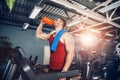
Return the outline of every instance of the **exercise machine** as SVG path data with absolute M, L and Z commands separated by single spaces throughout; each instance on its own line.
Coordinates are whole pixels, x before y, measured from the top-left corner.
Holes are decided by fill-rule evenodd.
M 23 79 L 28 80 L 58 80 L 59 78 L 70 77 L 74 76 L 79 75 L 79 70 L 72 70 L 65 72 L 51 73 L 44 73 L 38 74 L 36 75 L 33 70 L 32 70 L 30 65 L 29 64 L 27 60 L 26 62 L 26 59 L 21 55 L 25 54 L 21 51 L 19 51 L 19 48 L 15 48 L 15 58 L 14 58 L 16 62 L 16 63 L 20 68 L 19 67 L 20 71 L 19 69 L 20 72 L 19 72 Z

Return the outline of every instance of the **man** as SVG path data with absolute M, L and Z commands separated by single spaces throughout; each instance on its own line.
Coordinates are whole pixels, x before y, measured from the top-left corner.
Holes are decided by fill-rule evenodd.
M 70 33 L 66 32 L 64 33 L 63 33 L 59 40 L 56 51 L 52 51 L 51 49 L 50 53 L 51 52 L 50 56 L 49 71 L 50 72 L 61 72 L 59 71 L 63 72 L 68 71 L 69 68 L 72 62 L 74 54 L 74 39 L 72 35 Z M 58 18 L 57 20 L 54 20 L 54 25 L 55 29 L 54 33 L 51 33 L 47 34 L 42 32 L 43 25 L 45 24 L 41 19 L 41 21 L 36 31 L 36 37 L 44 40 L 49 40 L 50 44 L 50 47 L 52 43 L 54 39 L 54 38 L 59 31 L 64 29 L 64 28 L 66 25 L 65 19 L 64 21 L 62 18 Z M 59 79 L 62 80 L 66 80 L 65 78 L 61 78 L 63 79 Z

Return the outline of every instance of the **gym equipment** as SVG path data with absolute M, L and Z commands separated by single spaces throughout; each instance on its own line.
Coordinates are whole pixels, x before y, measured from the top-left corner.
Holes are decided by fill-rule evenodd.
M 20 55 L 23 54 L 18 50 L 17 49 L 19 48 L 15 48 L 15 53 L 16 57 L 14 58 L 17 64 L 20 68 L 20 73 L 23 78 L 23 79 L 28 80 L 56 80 L 60 78 L 67 77 L 69 77 L 79 75 L 79 70 L 73 70 L 65 72 L 53 73 L 48 73 L 42 74 L 44 73 L 37 75 L 35 75 L 35 74 L 31 68 L 31 67 L 25 59 L 26 58 L 22 58 L 24 57 Z
M 30 55 L 29 59 L 31 62 L 32 58 L 32 55 Z
M 32 54 L 29 58 L 29 60 L 32 65 L 36 65 L 37 64 L 38 56 L 35 57 L 33 61 L 32 58 Z
M 119 42 L 116 46 L 117 55 L 118 55 L 120 59 L 120 44 Z
M 9 59 L 4 72 L 2 78 L 2 80 L 12 80 L 13 77 L 17 67 L 18 66 L 14 63 L 13 62 L 11 59 Z
M 0 37 L 0 65 L 4 65 L 2 64 L 6 63 L 6 61 L 12 54 L 11 53 L 13 49 L 12 48 L 12 44 L 9 40 L 9 37 L 1 36 Z
M 100 55 L 98 58 L 99 66 L 95 73 L 94 74 L 95 78 L 96 76 L 102 79 L 103 80 L 118 80 L 118 76 L 120 76 L 119 68 L 120 62 L 120 60 L 118 55 L 115 50 L 113 54 L 112 52 L 110 53 L 101 52 L 99 53 Z
M 15 50 L 19 55 L 20 56 L 21 56 L 27 61 L 25 62 L 29 62 L 28 63 L 31 67 L 32 71 L 33 69 L 35 73 L 42 73 L 40 72 L 44 73 L 43 69 L 46 68 L 48 68 L 48 65 L 39 65 L 41 64 L 37 63 L 38 57 L 37 55 L 33 61 L 32 59 L 32 55 L 28 58 L 30 59 L 27 59 L 25 51 L 21 48 L 22 47 L 17 46 L 16 45 Z

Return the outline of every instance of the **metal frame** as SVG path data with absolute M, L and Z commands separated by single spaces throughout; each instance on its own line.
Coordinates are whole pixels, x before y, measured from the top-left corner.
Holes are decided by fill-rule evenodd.
M 70 9 L 72 9 L 81 14 L 91 18 L 98 21 L 108 23 L 109 24 L 117 27 L 120 28 L 120 25 L 114 22 L 110 21 L 103 16 L 95 12 L 90 10 L 86 10 L 81 8 L 81 9 L 74 5 L 66 1 L 58 0 L 50 0 L 56 3 L 66 7 Z

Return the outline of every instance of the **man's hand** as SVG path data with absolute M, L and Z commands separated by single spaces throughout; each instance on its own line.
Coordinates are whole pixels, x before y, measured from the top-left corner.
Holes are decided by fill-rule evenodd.
M 44 25 L 45 23 L 45 21 L 44 23 L 42 19 L 40 22 L 40 24 Z

